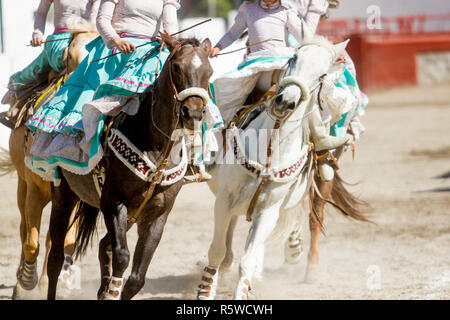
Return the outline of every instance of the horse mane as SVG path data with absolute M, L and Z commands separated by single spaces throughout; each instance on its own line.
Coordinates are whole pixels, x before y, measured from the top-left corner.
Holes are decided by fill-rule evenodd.
M 202 44 L 200 42 L 197 38 L 193 37 L 190 37 L 192 38 L 188 38 L 180 39 L 180 41 L 183 41 L 183 45 L 192 45 L 194 47 L 198 47 Z

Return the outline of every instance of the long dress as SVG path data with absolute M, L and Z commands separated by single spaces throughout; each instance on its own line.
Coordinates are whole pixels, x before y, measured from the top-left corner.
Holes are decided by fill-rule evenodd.
M 101 158 L 103 153 L 100 138 L 106 115 L 122 111 L 131 115 L 136 114 L 139 106 L 139 100 L 144 92 L 153 85 L 169 53 L 167 49 L 153 50 L 157 45 L 154 38 L 162 27 L 172 33 L 178 29 L 176 13 L 180 6 L 178 0 L 157 0 L 153 1 L 127 0 L 102 0 L 97 18 L 97 27 L 101 35 L 86 46 L 89 54 L 72 74 L 54 98 L 34 115 L 26 124 L 35 134 L 35 140 L 30 151 L 32 155 L 25 160 L 28 167 L 44 179 L 58 184 L 59 180 L 58 166 L 77 174 L 88 174 L 96 165 Z M 137 46 L 145 44 L 130 54 L 119 54 L 97 62 L 93 61 L 117 52 L 111 41 L 119 36 Z M 154 54 L 146 56 L 152 49 Z

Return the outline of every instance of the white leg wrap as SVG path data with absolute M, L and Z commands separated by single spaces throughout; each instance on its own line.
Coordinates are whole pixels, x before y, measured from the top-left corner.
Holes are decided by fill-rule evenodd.
M 250 280 L 246 277 L 241 277 L 238 281 L 238 283 L 235 289 L 234 296 L 233 300 L 248 300 L 249 292 L 251 289 Z
M 303 255 L 303 249 L 302 240 L 300 234 L 298 230 L 294 230 L 290 235 L 285 245 L 285 261 L 290 264 L 296 264 L 301 261 L 300 260 Z
M 104 295 L 103 300 L 120 300 L 121 298 L 122 291 L 123 287 L 123 278 L 113 277 L 111 277 L 108 287 L 105 292 Z
M 18 277 L 18 281 L 23 288 L 23 289 L 28 290 L 32 290 L 36 286 L 38 281 L 37 268 L 37 260 L 33 263 L 29 264 L 28 262 L 24 261 L 22 267 L 21 266 L 21 271 Z
M 204 271 L 202 277 L 202 281 L 200 285 L 199 286 L 197 297 L 198 300 L 212 300 L 215 298 L 218 281 L 218 267 L 208 266 L 204 268 Z
M 72 276 L 72 269 L 71 269 L 73 262 L 72 256 L 67 254 L 64 254 L 64 262 L 59 276 L 59 280 L 62 285 L 66 288 L 64 289 L 69 289 L 72 282 L 71 280 Z

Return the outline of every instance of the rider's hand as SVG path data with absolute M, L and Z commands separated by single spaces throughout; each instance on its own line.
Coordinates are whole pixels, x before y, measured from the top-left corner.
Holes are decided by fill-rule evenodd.
M 221 49 L 222 48 L 215 46 L 217 47 L 212 48 L 210 52 L 210 57 L 216 57 L 219 53 Z
M 129 54 L 135 50 L 137 48 L 131 42 L 124 40 L 120 38 L 117 38 L 113 39 L 114 46 L 117 47 L 119 51 L 125 54 Z
M 34 47 L 41 46 L 41 45 L 44 41 L 42 37 L 38 36 L 36 36 L 30 41 L 30 45 Z

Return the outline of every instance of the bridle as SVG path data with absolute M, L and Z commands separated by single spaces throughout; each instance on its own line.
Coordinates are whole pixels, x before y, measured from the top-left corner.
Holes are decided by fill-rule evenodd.
M 153 112 L 155 104 L 156 95 L 153 92 L 151 107 L 151 113 L 152 123 L 158 131 L 169 139 L 169 143 L 165 149 L 162 160 L 157 168 L 146 193 L 144 199 L 135 212 L 127 221 L 131 224 L 135 223 L 139 218 L 145 206 L 152 197 L 156 187 L 161 181 L 165 169 L 168 163 L 170 155 L 175 144 L 175 140 L 162 131 L 157 125 L 154 120 Z M 172 131 L 173 133 L 179 126 L 181 121 L 182 125 L 181 111 L 180 108 L 183 101 L 189 97 L 196 96 L 202 98 L 204 109 L 209 100 L 208 93 L 205 89 L 197 87 L 191 87 L 178 92 L 175 84 L 173 78 L 172 60 L 174 56 L 180 49 L 187 40 L 181 40 L 172 50 L 167 60 L 169 71 L 169 77 L 170 85 L 173 91 L 176 102 L 177 121 Z
M 169 71 L 169 78 L 170 86 L 172 89 L 176 103 L 176 108 L 177 122 L 174 130 L 178 127 L 180 123 L 183 125 L 181 109 L 182 102 L 187 99 L 194 96 L 202 98 L 203 110 L 207 104 L 209 100 L 209 93 L 206 89 L 199 87 L 190 87 L 185 89 L 180 92 L 178 90 L 173 79 L 173 58 L 177 52 L 181 49 L 184 44 L 186 43 L 187 39 L 185 39 L 178 42 L 177 44 L 172 50 L 167 60 Z M 153 113 L 156 97 L 153 93 L 151 108 L 151 113 L 152 122 L 153 126 L 163 135 L 170 140 L 171 138 L 170 136 L 162 131 L 155 122 L 154 119 Z
M 279 120 L 286 120 L 301 103 L 309 100 L 310 96 L 320 87 L 317 93 L 318 97 L 319 96 L 322 89 L 324 79 L 327 74 L 325 73 L 319 77 L 317 82 L 311 89 L 301 77 L 289 75 L 285 77 L 280 81 L 278 90 L 277 95 L 289 85 L 294 85 L 298 87 L 301 91 L 301 95 L 298 101 L 296 102 L 294 110 L 293 110 L 283 117 L 281 119 L 272 112 L 268 112 L 269 116 L 271 114 L 275 116 Z M 330 62 L 332 65 L 337 56 L 337 54 L 332 45 L 326 42 L 315 39 L 303 42 L 297 49 L 293 57 L 288 60 L 287 64 L 290 71 L 293 71 L 293 66 L 297 61 L 299 53 L 302 49 L 308 46 L 319 46 L 325 48 L 329 50 L 331 54 L 331 58 Z M 310 114 L 304 115 L 301 119 L 291 120 L 294 121 L 300 121 Z M 321 107 L 320 97 L 318 98 L 319 107 Z M 274 99 L 270 106 L 271 110 L 273 107 Z
M 207 90 L 203 88 L 197 87 L 193 87 L 187 88 L 178 93 L 178 91 L 175 84 L 173 80 L 173 57 L 186 41 L 187 40 L 181 40 L 174 48 L 168 58 L 169 68 L 169 76 L 170 84 L 174 93 L 175 98 L 178 104 L 180 104 L 189 97 L 196 96 L 201 98 L 204 106 L 208 103 L 209 98 L 209 94 Z

